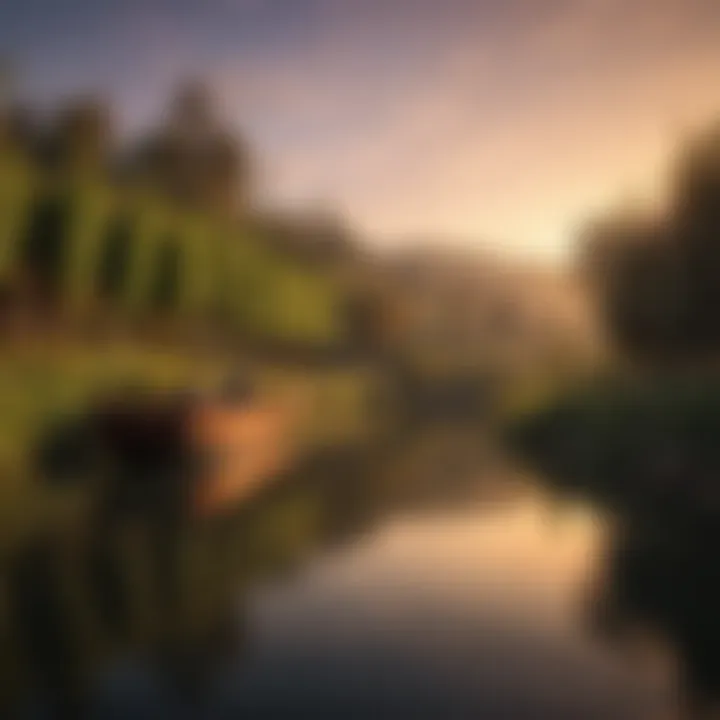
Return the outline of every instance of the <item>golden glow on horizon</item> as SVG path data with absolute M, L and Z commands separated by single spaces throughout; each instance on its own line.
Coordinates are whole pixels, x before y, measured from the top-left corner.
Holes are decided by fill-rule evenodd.
M 458 238 L 475 245 L 492 244 L 506 252 L 557 262 L 570 256 L 576 224 L 606 205 L 632 197 L 658 195 L 666 163 L 686 129 L 720 116 L 720 3 L 716 0 L 475 0 L 294 0 L 294 4 L 236 0 L 205 0 L 201 19 L 179 7 L 173 14 L 154 0 L 145 0 L 111 24 L 106 17 L 96 31 L 48 48 L 47 38 L 36 36 L 36 84 L 45 92 L 94 87 L 106 90 L 117 78 L 119 104 L 137 128 L 158 115 L 172 81 L 191 72 L 213 81 L 229 115 L 245 130 L 257 154 L 261 198 L 282 204 L 328 204 L 346 212 L 370 240 L 388 244 L 427 236 Z M 55 10 L 58 20 L 70 20 L 68 12 Z M 22 20 L 35 28 L 33 16 Z
M 661 193 L 666 169 L 678 142 L 689 129 L 720 116 L 720 86 L 717 82 L 720 50 L 711 20 L 720 31 L 720 11 L 712 16 L 702 0 L 637 0 L 633 4 L 616 0 L 578 0 L 548 19 L 504 29 L 499 36 L 479 43 L 470 30 L 438 54 L 429 71 L 400 84 L 385 107 L 373 93 L 373 81 L 348 77 L 344 62 L 334 63 L 317 48 L 311 55 L 312 78 L 300 67 L 278 63 L 255 91 L 274 112 L 283 112 L 314 127 L 345 122 L 341 108 L 352 106 L 358 93 L 368 102 L 377 100 L 377 112 L 365 122 L 298 143 L 290 154 L 274 156 L 269 181 L 282 198 L 325 198 L 347 210 L 363 230 L 387 244 L 425 236 L 466 238 L 470 244 L 495 243 L 496 248 L 556 262 L 569 257 L 577 224 L 606 206 L 632 199 L 653 199 Z

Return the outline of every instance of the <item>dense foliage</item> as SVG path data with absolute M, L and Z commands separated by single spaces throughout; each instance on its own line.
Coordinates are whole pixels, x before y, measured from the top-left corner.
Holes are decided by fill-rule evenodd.
M 651 218 L 629 213 L 603 218 L 589 229 L 584 260 L 593 292 L 611 340 L 623 354 L 644 364 L 706 360 L 714 358 L 720 350 L 720 317 L 716 312 L 720 295 L 720 128 L 714 128 L 692 139 L 680 157 L 671 186 L 671 196 L 667 206 L 661 214 Z
M 61 109 L 54 125 L 44 130 L 4 120 L 0 140 L 0 274 L 6 292 L 22 295 L 21 301 L 43 299 L 43 308 L 71 317 L 87 315 L 98 309 L 132 319 L 158 316 L 183 323 L 215 323 L 225 337 L 259 336 L 298 344 L 329 346 L 342 342 L 342 294 L 321 268 L 302 261 L 269 242 L 247 206 L 248 166 L 242 147 L 214 120 L 207 100 L 197 88 L 183 91 L 167 124 L 121 153 L 112 150 L 110 115 L 101 104 L 86 101 Z

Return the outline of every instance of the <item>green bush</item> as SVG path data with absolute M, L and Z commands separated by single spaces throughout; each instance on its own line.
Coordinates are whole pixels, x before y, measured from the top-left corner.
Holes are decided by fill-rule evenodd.
M 656 474 L 681 469 L 688 482 L 694 482 L 698 476 L 713 477 L 720 471 L 720 446 L 717 442 L 720 432 L 720 381 L 707 377 L 653 377 L 645 379 L 633 378 L 596 382 L 562 395 L 543 407 L 510 423 L 506 429 L 507 442 L 554 482 L 615 496 L 652 482 Z
M 106 227 L 101 247 L 97 278 L 97 292 L 101 299 L 119 301 L 122 297 L 123 288 L 127 285 L 130 266 L 130 258 L 133 228 L 132 219 L 125 213 L 114 216 Z
M 100 266 L 105 234 L 113 204 L 114 198 L 109 189 L 93 182 L 85 184 L 77 184 L 67 189 L 69 214 L 66 234 L 63 273 L 63 301 L 72 311 L 83 310 L 91 305 L 96 296 L 97 279 Z
M 19 260 L 20 246 L 26 231 L 26 224 L 29 218 L 30 210 L 36 179 L 27 163 L 17 156 L 5 151 L 0 156 L 0 280 L 6 282 Z
M 68 198 L 58 193 L 43 193 L 30 205 L 25 234 L 20 245 L 19 257 L 23 275 L 32 275 L 35 285 L 45 293 L 55 295 L 61 292 L 63 283 L 63 276 L 62 272 L 67 252 L 67 241 L 70 218 L 70 208 Z

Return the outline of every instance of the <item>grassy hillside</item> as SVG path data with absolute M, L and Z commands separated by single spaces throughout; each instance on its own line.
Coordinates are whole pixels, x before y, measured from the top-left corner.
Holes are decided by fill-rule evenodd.
M 111 308 L 129 319 L 159 315 L 189 324 L 218 320 L 226 333 L 248 335 L 306 345 L 330 345 L 343 339 L 341 292 L 327 277 L 270 247 L 248 221 L 224 219 L 179 207 L 145 189 L 112 187 L 92 178 L 64 178 L 60 181 L 40 172 L 21 157 L 7 153 L 0 155 L 0 277 L 7 288 L 16 288 L 30 280 L 34 290 L 52 298 L 54 306 L 71 315 L 87 313 L 98 307 Z

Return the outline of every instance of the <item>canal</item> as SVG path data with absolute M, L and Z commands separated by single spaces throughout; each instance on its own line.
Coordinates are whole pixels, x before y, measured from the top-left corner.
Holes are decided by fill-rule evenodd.
M 472 429 L 435 428 L 376 451 L 333 459 L 278 487 L 249 509 L 187 531 L 178 543 L 179 578 L 170 590 L 150 559 L 148 527 L 128 527 L 115 538 L 112 564 L 88 572 L 83 538 L 39 541 L 5 559 L 3 612 L 5 696 L 9 717 L 170 718 L 413 718 L 513 720 L 624 720 L 701 717 L 712 708 L 720 674 L 720 624 L 714 615 L 720 582 L 699 549 L 709 538 L 687 530 L 682 538 L 632 529 L 586 502 L 552 493 L 543 480 L 513 463 Z

